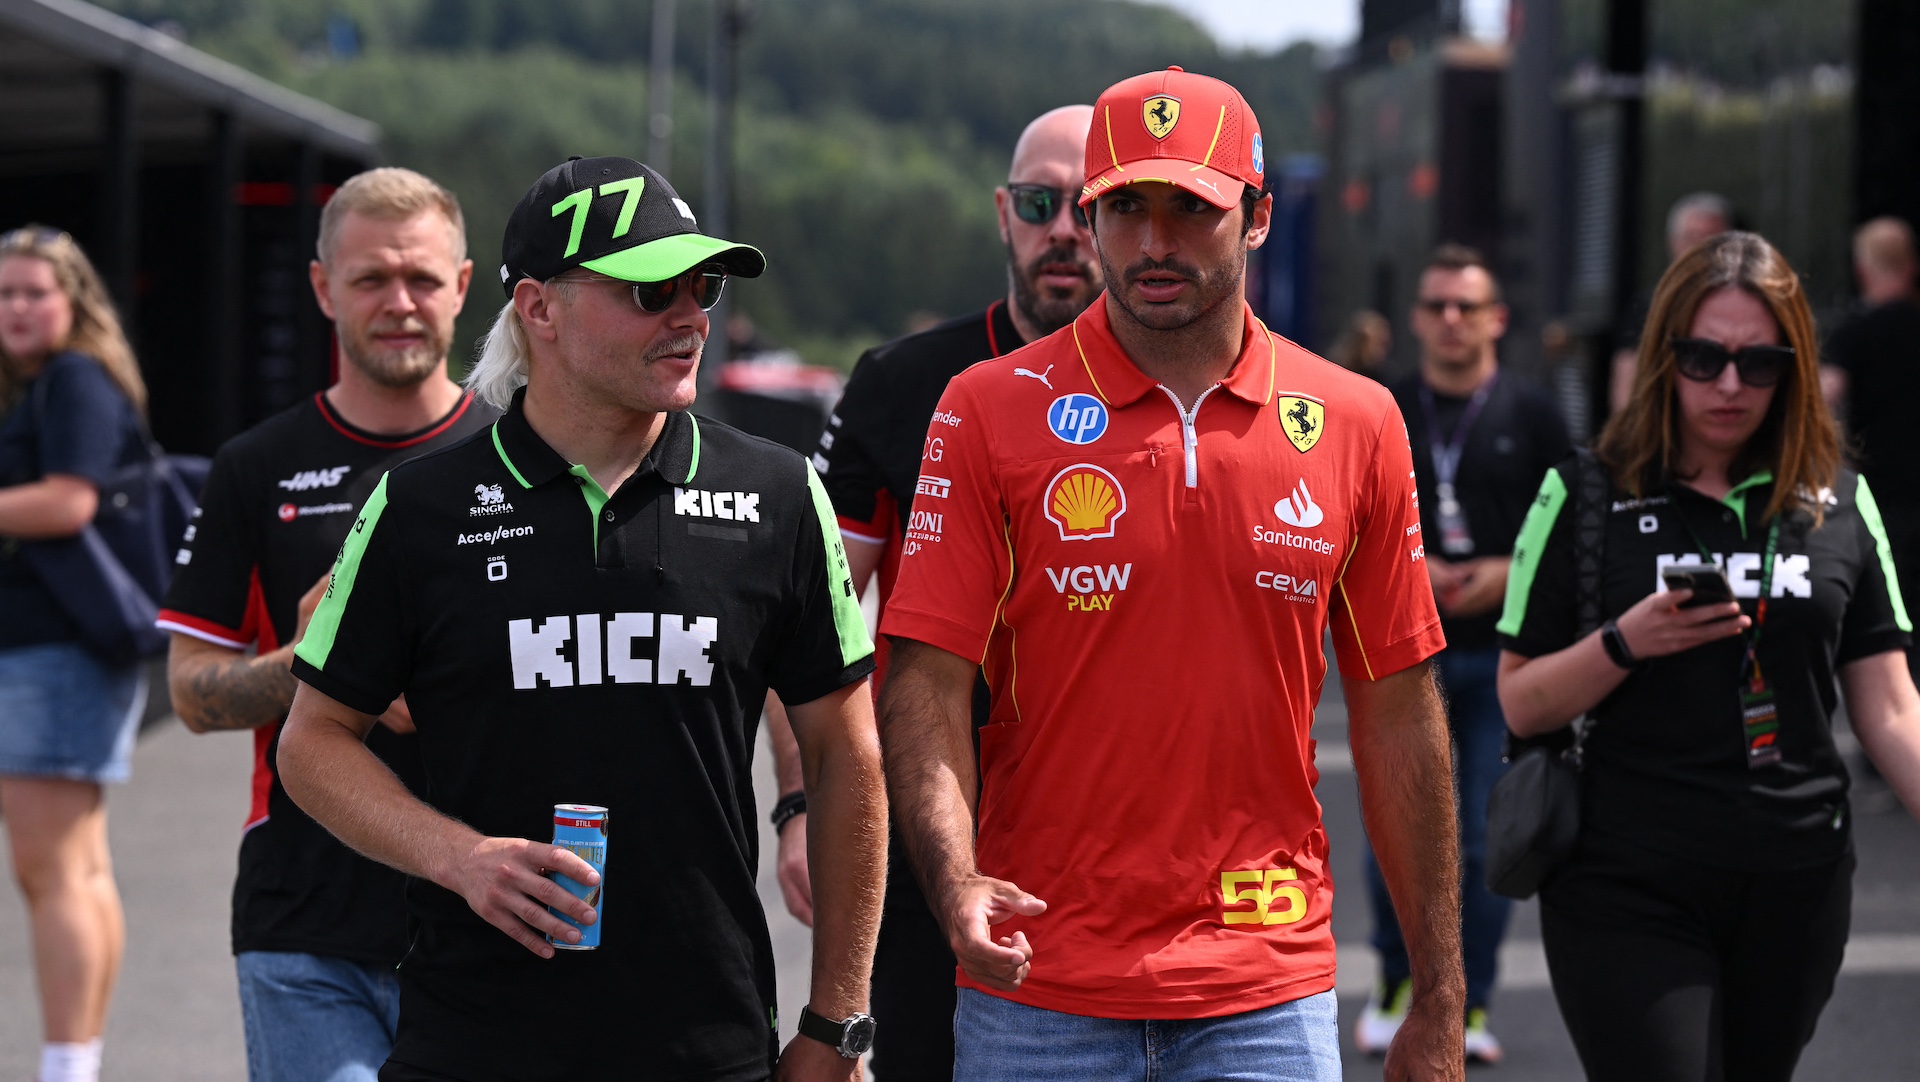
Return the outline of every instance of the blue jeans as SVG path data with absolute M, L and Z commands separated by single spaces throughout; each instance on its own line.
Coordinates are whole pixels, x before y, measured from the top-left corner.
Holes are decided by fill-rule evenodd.
M 1242 1014 L 1199 1019 L 1164 1021 L 1114 1020 L 1074 1015 L 1027 1006 L 971 989 L 961 988 L 954 1017 L 955 1047 L 954 1082 L 1299 1082 L 1339 1082 L 1343 1074 L 1339 1058 L 1337 1003 L 1333 990 Z
M 1506 929 L 1511 901 L 1487 889 L 1485 872 L 1487 803 L 1491 788 L 1507 768 L 1501 759 L 1506 725 L 1495 691 L 1499 650 L 1446 649 L 1437 657 L 1439 672 L 1449 702 L 1449 725 L 1453 739 L 1462 869 L 1462 936 L 1468 1007 L 1485 1007 L 1497 976 L 1497 951 Z M 1374 926 L 1372 944 L 1381 956 L 1382 976 L 1391 983 L 1410 976 L 1410 963 L 1386 886 L 1369 845 L 1363 854 Z
M 399 1014 L 399 986 L 394 968 L 305 953 L 252 951 L 240 953 L 236 959 L 250 1082 L 374 1082 L 393 1045 Z

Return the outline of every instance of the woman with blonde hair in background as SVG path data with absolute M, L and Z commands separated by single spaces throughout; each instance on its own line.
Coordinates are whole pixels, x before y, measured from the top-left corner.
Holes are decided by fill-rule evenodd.
M 8 833 L 13 869 L 27 904 L 45 1038 L 37 1082 L 95 1082 L 105 1020 L 124 945 L 124 921 L 109 858 L 103 783 L 125 781 L 145 690 L 137 665 L 108 665 L 88 651 L 54 595 L 23 558 L 20 542 L 73 537 L 88 527 L 99 504 L 99 486 L 117 468 L 139 458 L 145 391 L 133 354 L 98 275 L 76 243 L 64 232 L 31 225 L 0 236 L 0 406 L 9 410 L 0 426 L 0 688 L 0 814 Z
M 1590 1080 L 1786 1082 L 1831 995 L 1847 942 L 1854 861 L 1847 774 L 1830 729 L 1839 684 L 1854 734 L 1911 811 L 1920 812 L 1920 699 L 1904 662 L 1911 630 L 1870 486 L 1840 462 L 1839 438 L 1818 386 L 1818 341 L 1798 277 L 1775 248 L 1753 233 L 1725 232 L 1690 248 L 1664 275 L 1655 291 L 1629 402 L 1600 435 L 1595 454 L 1612 482 L 1595 531 L 1564 510 L 1585 471 L 1569 462 L 1549 473 L 1518 539 L 1503 618 L 1499 693 L 1511 731 L 1524 738 L 1554 733 L 1589 711 L 1578 843 L 1541 889 L 1541 930 L 1556 999 Z M 1587 634 L 1577 624 L 1576 549 L 1598 533 L 1600 627 Z

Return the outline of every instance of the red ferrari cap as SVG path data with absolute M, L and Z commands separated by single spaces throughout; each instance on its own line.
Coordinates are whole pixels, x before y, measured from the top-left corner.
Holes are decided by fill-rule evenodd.
M 1085 152 L 1086 179 L 1079 202 L 1084 206 L 1109 189 L 1140 182 L 1168 182 L 1195 194 L 1224 210 L 1236 205 L 1246 185 L 1261 186 L 1264 179 L 1264 151 L 1258 120 L 1240 93 L 1226 82 L 1174 68 L 1129 78 L 1109 88 L 1098 98 Z

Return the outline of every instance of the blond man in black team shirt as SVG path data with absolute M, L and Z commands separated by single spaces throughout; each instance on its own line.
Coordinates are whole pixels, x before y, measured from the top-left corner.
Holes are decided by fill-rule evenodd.
M 864 1010 L 884 872 L 885 796 L 869 690 L 872 652 L 825 494 L 807 462 L 793 452 L 689 413 L 711 308 L 729 276 L 758 277 L 766 263 L 757 249 L 700 235 L 692 210 L 656 172 L 625 158 L 566 161 L 544 174 L 510 215 L 499 276 L 508 297 L 469 383 L 507 411 L 489 432 L 393 470 L 366 501 L 293 663 L 301 682 L 279 756 L 291 795 L 347 843 L 414 876 L 407 902 L 419 932 L 402 968 L 400 1033 L 382 1080 L 488 1082 L 644 1078 L 753 1082 L 776 1072 L 783 1082 L 853 1082 L 875 1026 Z M 771 942 L 758 898 L 751 759 L 760 706 L 770 688 L 789 706 L 813 809 L 808 841 L 818 878 L 811 994 L 792 1044 L 778 1052 Z M 389 701 L 404 692 L 419 730 L 430 804 L 409 792 L 361 742 Z M 575 854 L 548 843 L 558 803 L 600 804 L 611 811 L 604 880 Z M 552 910 L 600 927 L 597 950 L 555 951 L 580 939 Z M 600 913 L 546 877 L 550 872 L 600 889 Z
M 394 1039 L 398 994 L 394 970 L 406 949 L 401 875 L 348 851 L 289 801 L 274 766 L 280 725 L 294 697 L 291 651 L 358 509 L 389 466 L 461 440 L 498 416 L 447 378 L 446 354 L 471 275 L 460 207 L 451 194 L 419 173 L 386 167 L 358 175 L 341 187 L 323 212 L 311 284 L 343 348 L 338 382 L 230 441 L 217 457 L 159 623 L 174 633 L 168 664 L 172 702 L 194 732 L 251 731 L 255 748 L 254 797 L 245 822 L 233 899 L 232 934 L 252 1082 L 368 1082 Z M 368 740 L 368 748 L 411 786 L 422 786 L 420 759 L 403 702 L 394 702 Z
M 836 514 L 856 585 L 862 589 L 878 569 L 881 605 L 890 591 L 919 478 L 929 424 L 948 381 L 965 368 L 1038 340 L 1071 323 L 1102 290 L 1102 275 L 1077 198 L 1092 107 L 1069 104 L 1033 119 L 1017 141 L 1006 184 L 994 191 L 1001 237 L 1007 248 L 1007 295 L 981 311 L 878 346 L 862 355 L 814 458 Z M 874 1014 L 887 1020 L 877 1037 L 871 1066 L 879 1082 L 950 1080 L 953 1060 L 954 958 L 900 851 L 896 846 L 890 864 L 885 914 L 874 966 Z M 780 835 L 780 881 L 789 910 L 805 923 L 811 920 L 804 838 L 804 803 L 791 798 L 774 814 Z M 790 756 L 782 756 L 781 785 L 789 795 L 801 787 Z M 783 743 L 784 718 L 775 702 L 769 706 L 769 728 L 777 749 Z M 875 682 L 884 676 L 884 641 Z

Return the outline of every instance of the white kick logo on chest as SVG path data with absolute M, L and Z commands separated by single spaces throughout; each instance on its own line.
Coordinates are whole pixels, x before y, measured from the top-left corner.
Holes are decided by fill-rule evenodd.
M 707 653 L 718 638 L 717 618 L 659 614 L 657 636 L 655 614 L 626 612 L 603 618 L 600 614 L 550 616 L 537 622 L 531 619 L 509 620 L 508 629 L 514 688 L 534 689 L 543 678 L 551 689 L 605 683 L 675 685 L 684 674 L 694 687 L 711 686 L 713 664 Z M 636 657 L 635 642 L 646 638 L 655 640 L 652 657 Z M 564 657 L 563 649 L 570 640 L 576 643 L 577 663 Z
M 1742 552 L 1729 555 L 1713 553 L 1713 563 L 1725 572 L 1734 597 L 1742 599 L 1758 599 L 1763 559 L 1760 553 Z M 1810 557 L 1804 554 L 1776 553 L 1773 579 L 1770 594 L 1773 599 L 1789 596 L 1808 599 L 1813 595 L 1810 579 Z M 1669 566 L 1701 566 L 1704 562 L 1698 553 L 1661 554 L 1656 557 L 1655 592 L 1664 592 L 1667 588 L 1659 573 Z
M 732 491 L 711 492 L 706 490 L 687 489 L 676 487 L 674 491 L 674 511 L 676 515 L 719 519 L 729 521 L 760 522 L 757 506 L 760 495 L 756 493 Z

